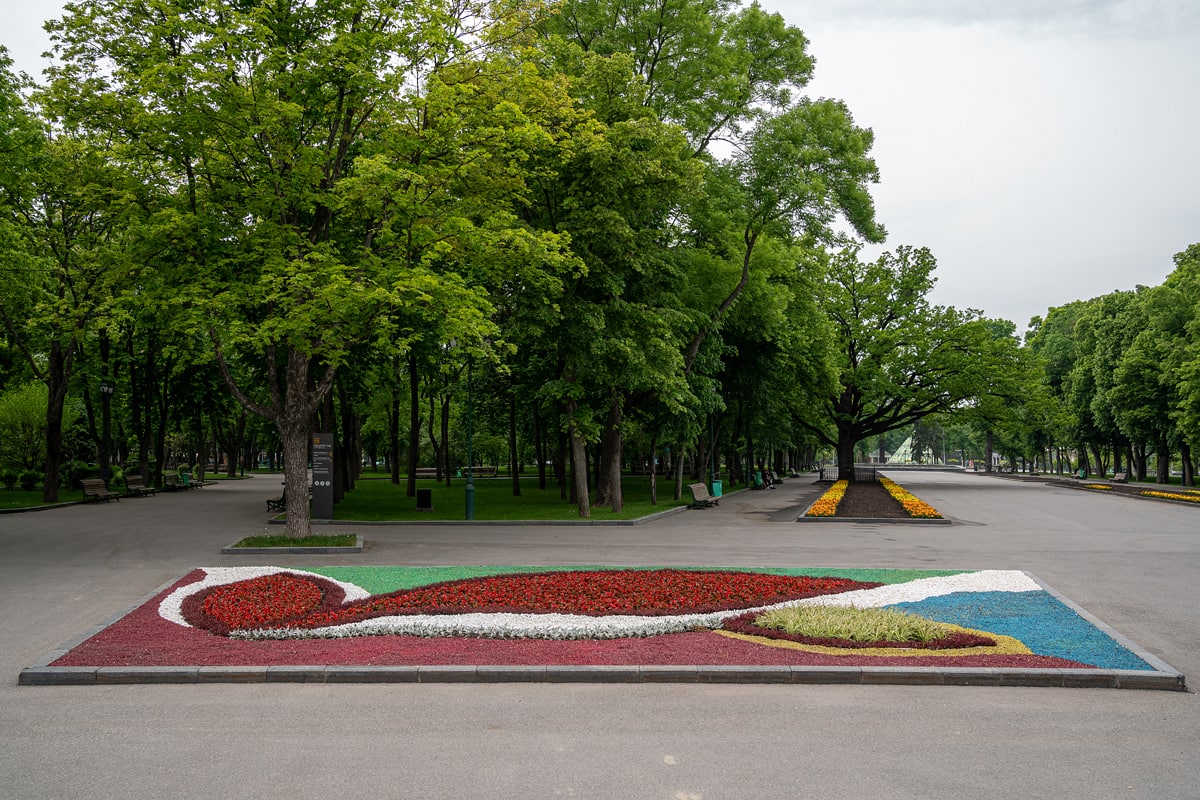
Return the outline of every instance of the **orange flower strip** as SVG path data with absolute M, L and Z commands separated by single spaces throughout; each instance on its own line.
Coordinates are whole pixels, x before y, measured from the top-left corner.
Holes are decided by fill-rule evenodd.
M 1139 494 L 1144 496 L 1186 501 L 1200 503 L 1200 494 L 1187 494 L 1171 492 L 1149 491 L 1144 491 Z
M 912 518 L 941 519 L 942 515 L 935 509 L 894 482 L 884 477 L 878 479 L 892 497 L 897 499 Z
M 810 507 L 804 516 L 811 517 L 832 517 L 836 515 L 837 508 L 845 493 L 848 486 L 848 480 L 838 480 L 815 502 Z

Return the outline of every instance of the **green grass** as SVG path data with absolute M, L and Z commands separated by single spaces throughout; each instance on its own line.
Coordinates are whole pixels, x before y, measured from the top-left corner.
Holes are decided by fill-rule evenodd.
M 621 567 L 593 565 L 535 566 L 460 566 L 410 567 L 388 566 L 305 566 L 298 568 L 359 586 L 374 595 L 448 581 L 504 574 L 537 573 L 580 570 L 615 569 L 649 570 L 660 567 Z M 960 574 L 962 570 L 911 570 L 887 569 L 806 568 L 747 567 L 684 567 L 683 569 L 713 569 L 744 572 L 759 572 L 778 575 L 804 575 L 837 577 L 888 584 L 901 583 L 922 578 Z
M 349 521 L 417 521 L 465 519 L 465 479 L 454 479 L 450 488 L 431 480 L 417 480 L 417 487 L 432 489 L 432 511 L 416 511 L 416 498 L 406 497 L 406 483 L 393 484 L 388 480 L 360 480 L 352 492 L 347 493 L 343 501 L 334 506 L 334 519 Z M 475 520 L 499 521 L 540 520 L 578 520 L 575 504 L 560 499 L 558 487 L 550 483 L 545 491 L 538 490 L 535 477 L 521 479 L 521 496 L 513 497 L 511 478 L 475 479 Z M 621 514 L 613 514 L 609 507 L 593 507 L 591 519 L 600 520 L 634 519 L 687 504 L 688 499 L 673 500 L 673 482 L 660 480 L 658 484 L 658 505 L 649 503 L 649 482 L 647 477 L 626 477 L 623 481 L 624 506 Z
M 340 535 L 311 535 L 303 537 L 292 537 L 285 535 L 260 535 L 247 537 L 236 543 L 234 547 L 258 548 L 275 547 L 354 547 L 357 543 L 357 536 L 352 534 L 342 534 Z
M 17 490 L 5 490 L 0 487 L 0 509 L 32 508 L 47 505 L 42 502 L 42 490 L 38 489 L 31 491 Z M 63 503 L 83 500 L 82 490 L 60 490 L 58 503 Z

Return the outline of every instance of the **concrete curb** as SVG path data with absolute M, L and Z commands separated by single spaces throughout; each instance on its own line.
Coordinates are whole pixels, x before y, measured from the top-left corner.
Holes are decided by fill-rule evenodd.
M 178 578 L 164 583 L 125 610 L 70 641 L 19 673 L 19 686 L 148 684 L 238 683 L 658 683 L 928 685 L 1143 689 L 1187 692 L 1185 676 L 1164 661 L 1151 654 L 1027 571 L 1032 580 L 1077 614 L 1150 665 L 1154 670 L 955 667 L 760 665 L 546 665 L 519 666 L 497 665 L 397 665 L 375 666 L 343 665 L 200 666 L 50 666 L 53 662 L 168 589 Z
M 357 554 L 363 552 L 364 542 L 363 536 L 360 534 L 356 536 L 356 544 L 352 546 L 340 547 L 336 546 L 322 547 L 235 547 L 236 542 L 222 548 L 219 552 L 224 555 L 302 555 Z
M 695 683 L 732 684 L 1015 686 L 1025 687 L 1100 688 L 1186 691 L 1182 674 L 1131 670 L 1013 669 L 950 667 L 942 668 L 714 665 L 573 666 L 437 665 L 433 666 L 169 666 L 147 667 L 29 667 L 21 671 L 18 683 L 23 686 L 234 683 Z
M 634 519 L 622 520 L 465 520 L 387 520 L 379 521 L 310 519 L 310 525 L 371 526 L 440 526 L 495 527 L 554 526 L 637 526 L 690 510 L 685 504 L 646 516 Z M 267 525 L 284 525 L 286 520 L 272 518 Z
M 843 517 L 808 517 L 801 515 L 796 521 L 802 523 L 859 523 L 882 524 L 898 524 L 902 525 L 917 524 L 923 524 L 950 525 L 954 524 L 953 520 L 946 518 L 865 518 Z

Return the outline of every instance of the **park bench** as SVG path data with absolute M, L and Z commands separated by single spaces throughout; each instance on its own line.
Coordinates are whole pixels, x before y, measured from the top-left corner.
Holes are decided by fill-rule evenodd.
M 106 502 L 111 499 L 115 499 L 119 501 L 120 495 L 108 490 L 102 479 L 94 478 L 96 479 L 82 479 L 81 483 L 82 485 L 85 501 L 102 501 Z
M 154 495 L 156 491 L 153 487 L 146 485 L 144 480 L 140 474 L 130 474 L 125 476 L 126 488 L 125 496 L 141 496 Z
M 284 512 L 286 509 L 286 489 L 277 499 L 269 499 L 266 501 L 268 512 Z M 310 485 L 308 489 L 308 494 L 311 500 L 314 488 Z
M 714 505 L 719 505 L 719 499 L 710 494 L 707 487 L 704 483 L 689 484 L 688 487 L 694 500 L 689 504 L 689 508 L 707 508 Z
M 162 488 L 168 491 L 175 491 L 188 490 L 203 487 L 203 481 L 194 481 L 185 478 L 175 473 L 163 473 Z
M 1122 483 L 1127 483 L 1127 472 L 1120 472 L 1118 473 L 1114 473 L 1113 477 L 1111 478 L 1111 482 Z

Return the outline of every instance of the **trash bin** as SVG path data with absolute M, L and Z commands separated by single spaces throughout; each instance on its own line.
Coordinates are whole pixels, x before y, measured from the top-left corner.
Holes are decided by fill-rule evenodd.
M 723 488 L 722 481 L 718 480 L 712 481 L 711 495 L 714 497 L 721 497 Z
M 180 478 L 183 486 L 189 486 L 190 478 L 190 474 L 187 472 L 180 473 Z
M 427 488 L 418 488 L 416 495 L 416 506 L 418 511 L 432 511 L 432 490 Z

